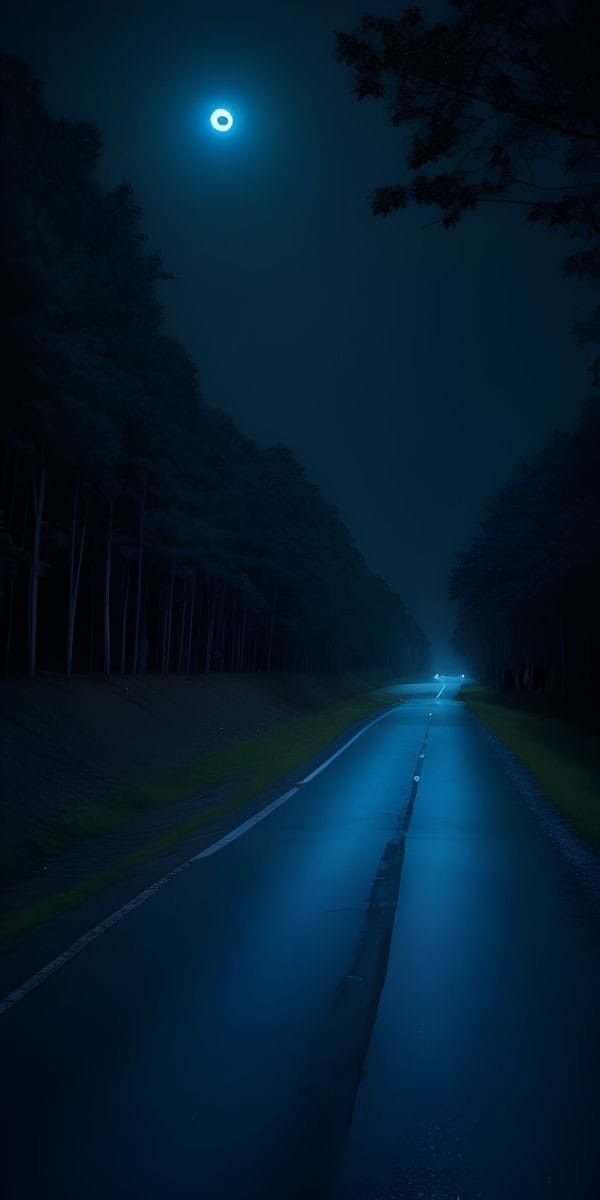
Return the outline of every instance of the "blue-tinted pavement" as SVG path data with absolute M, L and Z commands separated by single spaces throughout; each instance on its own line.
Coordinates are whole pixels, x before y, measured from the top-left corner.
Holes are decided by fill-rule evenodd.
M 518 794 L 473 718 L 453 699 L 456 680 L 435 700 L 440 685 L 425 686 L 415 698 L 392 689 L 389 703 L 403 702 L 270 816 L 221 851 L 191 866 L 0 1018 L 6 1179 L 8 1200 L 152 1200 L 168 1196 L 189 1200 L 250 1200 L 337 1195 L 345 1200 L 454 1200 L 535 1198 L 593 1200 L 597 1197 L 593 1066 L 600 999 L 597 914 Z

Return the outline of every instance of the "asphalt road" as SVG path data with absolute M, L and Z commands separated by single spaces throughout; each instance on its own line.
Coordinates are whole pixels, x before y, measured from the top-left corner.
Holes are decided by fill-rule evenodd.
M 596 1200 L 598 1194 L 598 1014 L 600 1010 L 597 909 L 540 828 L 475 719 L 452 699 L 457 680 L 436 701 L 432 685 L 410 700 L 399 688 L 389 694 L 398 706 L 262 821 L 212 855 L 195 862 L 0 1016 L 5 1194 L 11 1200 L 149 1200 L 170 1196 L 188 1200 L 335 1197 L 339 1200 L 514 1200 L 536 1198 Z

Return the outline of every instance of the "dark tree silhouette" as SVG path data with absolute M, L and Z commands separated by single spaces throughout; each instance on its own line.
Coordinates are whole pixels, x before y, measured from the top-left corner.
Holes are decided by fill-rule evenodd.
M 479 677 L 504 686 L 551 692 L 579 705 L 598 707 L 597 680 L 600 663 L 600 634 L 597 615 L 600 580 L 600 401 L 587 404 L 579 428 L 572 434 L 554 435 L 536 459 L 520 468 L 502 491 L 490 501 L 482 523 L 468 550 L 459 555 L 451 580 L 451 594 L 458 603 L 457 643 Z
M 392 124 L 410 131 L 406 153 L 407 179 L 377 187 L 372 196 L 373 213 L 387 215 L 413 204 L 431 207 L 448 230 L 467 213 L 488 205 L 511 205 L 523 211 L 529 221 L 563 231 L 580 243 L 564 264 L 566 272 L 584 280 L 600 278 L 600 8 L 593 0 L 450 0 L 456 14 L 449 20 L 427 21 L 420 7 L 411 6 L 397 19 L 365 16 L 358 32 L 337 34 L 338 59 L 352 68 L 357 99 L 374 98 L 385 101 Z M 600 309 L 577 330 L 581 343 L 600 340 Z M 596 375 L 600 368 L 599 358 L 592 365 Z

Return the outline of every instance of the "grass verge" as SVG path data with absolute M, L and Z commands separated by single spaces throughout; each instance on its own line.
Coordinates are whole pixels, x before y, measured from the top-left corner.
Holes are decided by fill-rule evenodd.
M 144 842 L 135 850 L 116 857 L 107 868 L 87 874 L 76 886 L 56 892 L 32 904 L 9 911 L 0 918 L 0 950 L 5 952 L 42 923 L 80 905 L 109 885 L 125 878 L 135 869 L 176 848 L 188 838 L 208 827 L 216 820 L 234 811 L 315 755 L 351 726 L 388 707 L 384 697 L 371 691 L 340 704 L 294 718 L 255 736 L 237 739 L 203 755 L 185 770 L 152 778 L 121 797 L 85 804 L 68 818 L 69 824 L 49 833 L 49 846 L 86 840 L 126 825 L 134 816 L 175 803 L 217 784 L 231 784 L 233 790 L 227 798 L 182 821 L 176 822 L 158 838 Z
M 564 816 L 568 818 L 577 833 L 594 846 L 600 849 L 600 746 L 592 734 L 566 721 L 536 710 L 529 699 L 525 705 L 514 698 L 494 689 L 473 685 L 462 686 L 458 698 L 464 700 L 477 717 L 512 750 L 530 771 L 542 789 Z

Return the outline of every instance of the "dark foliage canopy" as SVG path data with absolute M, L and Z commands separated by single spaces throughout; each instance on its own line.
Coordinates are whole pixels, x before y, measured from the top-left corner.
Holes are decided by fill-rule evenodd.
M 2 129 L 3 345 L 5 386 L 2 416 L 2 525 L 0 531 L 0 591 L 4 668 L 110 671 L 373 667 L 418 672 L 425 664 L 426 640 L 395 594 L 367 568 L 344 525 L 285 447 L 262 449 L 240 434 L 230 419 L 202 401 L 195 367 L 180 343 L 165 335 L 159 289 L 169 275 L 144 240 L 140 209 L 129 184 L 103 195 L 93 176 L 102 145 L 95 126 L 51 118 L 42 105 L 39 86 L 22 59 L 2 59 Z
M 586 281 L 600 278 L 600 11 L 595 0 L 450 0 L 454 15 L 450 20 L 428 22 L 419 6 L 407 7 L 399 19 L 365 16 L 358 32 L 337 34 L 338 58 L 353 70 L 356 96 L 384 99 L 393 125 L 408 128 L 407 180 L 378 187 L 372 197 L 373 213 L 387 215 L 414 203 L 432 208 L 447 230 L 454 227 L 465 214 L 488 205 L 512 205 L 523 211 L 529 221 L 566 232 L 579 243 L 566 261 L 566 272 Z M 577 331 L 582 342 L 600 341 L 600 309 Z

